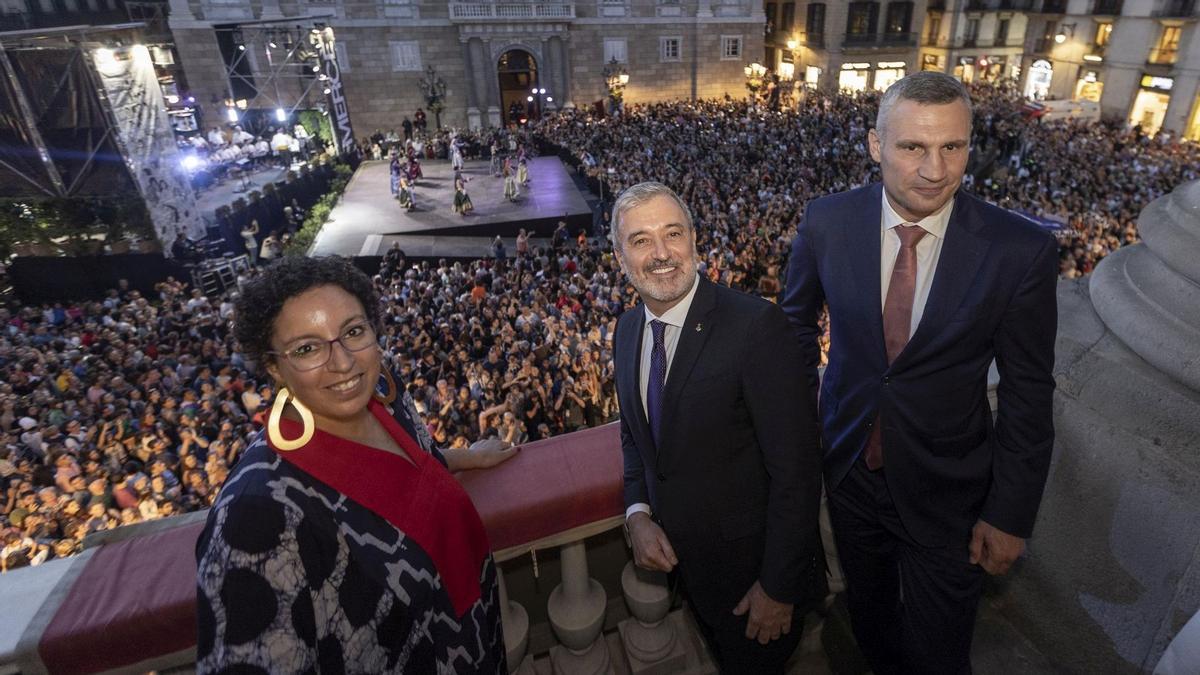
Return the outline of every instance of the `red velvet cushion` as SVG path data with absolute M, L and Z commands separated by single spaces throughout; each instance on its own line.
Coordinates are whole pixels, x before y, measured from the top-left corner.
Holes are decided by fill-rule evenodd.
M 103 546 L 92 556 L 44 633 L 39 644 L 39 654 L 51 673 L 80 673 L 102 671 L 189 648 L 196 643 L 197 629 L 195 614 L 196 580 L 195 545 L 204 522 L 194 524 Z
M 623 465 L 618 424 L 615 423 L 525 445 L 511 460 L 489 470 L 464 472 L 459 476 L 481 516 L 494 551 L 530 542 L 623 513 Z

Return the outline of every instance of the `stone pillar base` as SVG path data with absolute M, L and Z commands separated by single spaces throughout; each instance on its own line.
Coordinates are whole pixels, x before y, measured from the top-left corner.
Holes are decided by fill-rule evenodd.
M 572 650 L 562 645 L 555 645 L 549 652 L 553 675 L 615 675 L 606 640 L 601 636 L 583 651 Z
M 479 131 L 482 127 L 481 113 L 478 108 L 470 107 L 467 109 L 468 127 L 471 131 Z
M 530 655 L 525 657 L 519 666 L 514 667 L 511 661 L 509 664 L 509 673 L 512 675 L 536 675 L 536 671 L 534 665 L 534 658 Z
M 677 637 L 676 642 L 685 653 L 686 659 L 682 668 L 673 671 L 682 675 L 718 675 L 718 670 L 717 666 L 708 652 L 707 647 L 692 617 L 686 609 L 680 609 L 671 612 L 663 622 L 672 624 L 672 629 Z
M 632 618 L 622 621 L 617 625 L 631 675 L 671 675 L 686 671 L 688 655 L 683 643 L 677 638 L 676 629 L 669 616 L 656 624 L 648 625 Z
M 488 122 L 489 126 L 493 128 L 497 128 L 501 127 L 500 109 L 496 106 L 489 106 L 487 110 Z

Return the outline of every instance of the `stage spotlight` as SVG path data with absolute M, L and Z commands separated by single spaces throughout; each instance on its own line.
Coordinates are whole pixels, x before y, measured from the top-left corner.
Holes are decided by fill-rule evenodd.
M 227 118 L 230 123 L 237 123 L 239 119 L 237 110 L 231 107 L 227 109 Z
M 166 101 L 170 104 L 175 104 L 179 102 L 179 97 L 175 95 L 166 95 Z
M 275 112 L 275 116 L 278 121 L 282 122 L 286 121 L 287 117 L 286 111 L 282 108 L 276 108 Z
M 181 163 L 182 163 L 183 168 L 189 171 L 194 171 L 203 166 L 204 162 L 205 161 L 195 155 L 189 154 L 184 156 Z
M 533 97 L 531 96 L 527 96 L 527 100 L 528 102 L 532 102 L 533 101 Z
M 547 102 L 553 102 L 553 98 L 549 96 L 546 97 Z
M 194 104 L 195 102 L 195 97 L 193 96 L 188 96 L 186 101 L 190 104 Z
M 320 71 L 320 66 L 318 65 L 313 65 L 312 67 L 312 71 L 315 73 Z
M 238 50 L 241 51 L 245 51 L 246 48 L 244 44 L 240 45 L 238 45 Z
M 105 47 L 97 49 L 95 53 L 98 61 L 103 64 L 109 64 L 115 62 L 115 54 L 113 50 Z
M 539 91 L 539 93 L 543 95 L 546 94 L 546 90 L 545 88 L 541 88 Z
M 324 89 L 323 92 L 325 95 L 329 95 L 331 93 L 331 89 L 327 87 L 327 88 Z

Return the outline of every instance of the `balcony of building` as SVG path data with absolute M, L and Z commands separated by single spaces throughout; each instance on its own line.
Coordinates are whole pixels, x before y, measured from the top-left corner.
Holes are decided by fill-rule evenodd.
M 483 519 L 499 569 L 502 617 L 510 671 L 518 675 L 558 673 L 713 673 L 717 672 L 681 599 L 667 587 L 666 577 L 635 569 L 623 528 L 622 457 L 618 425 L 614 423 L 528 444 L 512 460 L 491 469 L 465 472 L 458 475 Z M 0 606 L 5 607 L 5 621 L 0 623 L 0 672 L 188 671 L 195 658 L 195 544 L 208 512 L 198 512 L 89 535 L 83 554 L 0 575 Z M 846 625 L 842 604 L 831 594 L 823 611 L 810 615 L 789 674 L 830 672 L 830 658 L 842 663 L 833 670 L 861 670 L 862 662 Z M 822 517 L 822 533 L 830 559 L 832 593 L 844 590 L 827 519 Z M 989 403 L 996 408 L 995 371 L 989 382 Z
M 888 49 L 906 47 L 916 47 L 919 37 L 919 33 L 908 32 L 900 33 L 892 33 L 846 33 L 843 37 L 843 48 L 848 51 L 863 50 Z
M 1041 13 L 1050 14 L 1066 14 L 1066 0 L 1042 0 L 1039 9 Z
M 930 0 L 926 6 L 926 12 L 934 12 L 941 13 L 946 11 L 946 0 Z
M 1120 16 L 1123 8 L 1123 0 L 1094 0 L 1091 14 L 1098 16 Z
M 529 21 L 568 21 L 576 18 L 574 2 L 569 0 L 560 2 L 450 2 L 450 21 L 455 22 L 500 22 L 516 20 Z
M 1193 18 L 1196 14 L 1196 8 L 1197 4 L 1196 0 L 1164 0 L 1158 8 L 1152 11 L 1153 16 L 1159 18 Z
M 129 11 L 124 0 L 103 0 L 95 4 L 95 9 L 81 9 L 78 3 L 68 3 L 61 0 L 53 0 L 46 2 L 39 0 L 13 0 L 0 4 L 0 30 L 7 31 L 42 29 L 84 25 L 107 25 L 131 22 Z
M 1003 12 L 1021 12 L 1030 11 L 1033 6 L 1033 0 L 1000 0 L 999 6 L 999 10 Z
M 1019 48 L 1024 46 L 1024 38 L 1019 36 L 1011 36 L 1006 38 L 998 39 L 994 37 L 963 37 L 956 40 L 948 46 L 958 49 L 981 48 Z

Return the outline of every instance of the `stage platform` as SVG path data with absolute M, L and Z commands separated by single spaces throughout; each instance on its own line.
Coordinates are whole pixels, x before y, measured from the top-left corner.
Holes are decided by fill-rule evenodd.
M 508 242 L 510 256 L 513 252 L 511 240 L 521 228 L 538 237 L 549 237 L 559 220 L 566 219 L 572 233 L 591 228 L 592 214 L 590 207 L 559 159 L 553 156 L 533 158 L 529 162 L 530 185 L 523 187 L 516 203 L 504 200 L 504 179 L 490 175 L 488 161 L 467 161 L 463 174 L 469 178 L 468 191 L 475 207 L 474 213 L 462 217 L 453 211 L 453 171 L 448 160 L 426 160 L 421 163 L 424 175 L 415 188 L 417 210 L 407 211 L 391 196 L 389 166 L 387 161 L 364 161 L 352 178 L 340 202 L 317 237 L 311 255 L 379 256 L 397 239 L 412 257 L 420 250 L 430 257 L 459 257 L 458 251 L 479 249 L 484 240 L 500 235 Z M 455 243 L 452 238 L 469 238 L 476 241 Z

